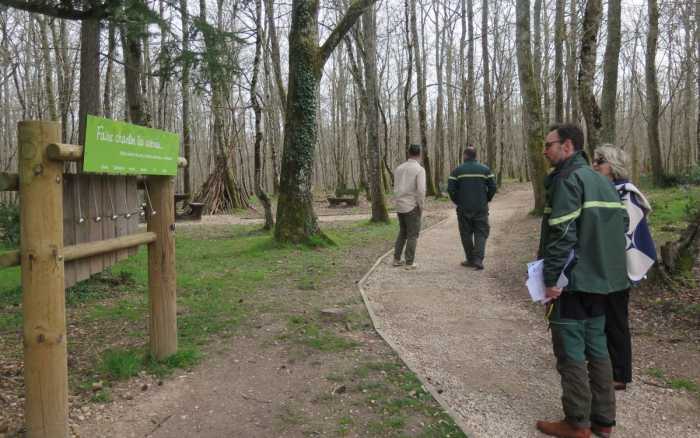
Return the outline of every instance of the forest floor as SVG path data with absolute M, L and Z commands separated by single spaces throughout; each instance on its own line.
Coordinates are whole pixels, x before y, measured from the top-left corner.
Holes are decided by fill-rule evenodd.
M 322 227 L 338 244 L 327 248 L 278 247 L 254 225 L 177 226 L 179 354 L 164 364 L 143 357 L 147 340 L 145 251 L 113 267 L 111 271 L 67 290 L 69 357 L 71 393 L 71 430 L 75 436 L 163 437 L 182 436 L 329 437 L 464 437 L 454 420 L 472 436 L 535 436 L 534 419 L 560 417 L 558 385 L 549 340 L 540 307 L 529 302 L 523 285 L 525 264 L 534 255 L 539 220 L 528 215 L 532 196 L 529 186 L 514 184 L 502 188 L 491 209 L 492 232 L 487 251 L 486 271 L 476 272 L 462 268 L 458 234 L 449 202 L 432 200 L 423 225 L 427 227 L 448 218 L 423 234 L 418 249 L 419 271 L 409 272 L 378 263 L 363 283 L 380 332 L 397 352 L 377 335 L 358 290 L 358 282 L 376 259 L 390 247 L 396 233 L 396 221 L 388 226 L 367 226 L 367 205 L 359 206 L 351 221 L 323 222 Z M 700 369 L 700 311 L 697 289 L 671 290 L 648 284 L 633 295 L 631 308 L 634 340 L 635 383 L 619 397 L 619 436 L 697 436 L 700 431 Z M 0 437 L 20 435 L 22 414 L 21 313 L 17 270 L 2 270 L 0 282 Z M 657 211 L 684 211 L 686 204 L 665 192 Z M 659 226 L 679 225 L 678 217 L 670 215 Z
M 559 377 L 555 370 L 553 353 L 542 306 L 531 303 L 524 285 L 526 273 L 525 265 L 536 253 L 539 219 L 527 214 L 532 203 L 531 192 L 527 186 L 517 186 L 498 195 L 492 205 L 490 214 L 491 232 L 486 251 L 485 271 L 477 271 L 459 266 L 464 256 L 458 239 L 457 219 L 453 216 L 421 235 L 416 258 L 420 270 L 408 272 L 391 267 L 391 257 L 386 257 L 361 285 L 366 295 L 378 330 L 396 350 L 407 365 L 434 388 L 439 400 L 456 414 L 456 419 L 470 437 L 538 437 L 534 422 L 539 419 L 558 420 L 562 418 Z M 632 316 L 634 381 L 625 392 L 617 392 L 618 424 L 615 435 L 621 437 L 700 437 L 700 330 L 698 315 L 678 319 L 650 304 L 672 294 L 648 285 L 643 289 L 634 289 L 632 296 Z

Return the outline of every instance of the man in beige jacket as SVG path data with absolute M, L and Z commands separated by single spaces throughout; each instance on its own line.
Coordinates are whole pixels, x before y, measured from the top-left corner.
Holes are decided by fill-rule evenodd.
M 414 262 L 416 247 L 421 225 L 421 219 L 426 191 L 426 176 L 424 168 L 420 165 L 421 145 L 411 144 L 408 149 L 409 158 L 404 163 L 397 167 L 394 173 L 394 200 L 400 226 L 400 230 L 395 245 L 393 266 L 400 266 L 405 265 L 401 258 L 405 245 L 405 261 L 406 269 L 416 269 L 417 265 Z

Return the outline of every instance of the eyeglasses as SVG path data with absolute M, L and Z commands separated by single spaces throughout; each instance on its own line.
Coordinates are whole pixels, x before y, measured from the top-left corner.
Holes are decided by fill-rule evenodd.
M 601 165 L 607 163 L 607 162 L 608 161 L 603 158 L 597 158 L 593 160 L 593 163 L 597 165 Z
M 559 143 L 560 144 L 562 143 L 561 140 L 554 140 L 556 141 L 549 142 L 545 142 L 544 145 L 545 149 L 548 149 L 555 144 Z

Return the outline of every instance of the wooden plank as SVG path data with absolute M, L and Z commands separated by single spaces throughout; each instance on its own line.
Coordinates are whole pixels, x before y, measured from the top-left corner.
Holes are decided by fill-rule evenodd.
M 75 175 L 71 174 L 64 174 L 63 181 L 63 246 L 75 245 L 75 223 L 77 220 L 77 208 L 75 205 Z M 69 288 L 76 283 L 76 263 L 64 263 L 64 270 L 65 288 Z
M 150 323 L 150 352 L 157 360 L 161 360 L 177 352 L 176 280 L 174 229 L 175 218 L 173 201 L 174 193 L 174 179 L 170 177 L 148 177 L 148 189 L 156 214 L 148 214 L 148 231 L 154 232 L 157 236 L 156 241 L 148 246 Z
M 68 386 L 66 322 L 64 282 L 64 265 L 58 258 L 63 249 L 63 207 L 62 187 L 63 164 L 46 159 L 45 149 L 47 144 L 61 140 L 61 124 L 56 122 L 35 121 L 18 123 L 18 133 L 20 157 L 21 238 L 22 276 L 23 341 L 24 351 L 25 417 L 27 437 L 62 438 L 68 437 Z
M 77 209 L 76 211 L 78 219 L 74 222 L 75 232 L 75 244 L 90 242 L 89 215 L 88 207 L 89 199 L 89 189 L 88 185 L 89 177 L 84 174 L 75 174 L 76 190 L 76 195 L 75 200 Z M 76 281 L 81 281 L 90 277 L 90 263 L 86 260 L 82 260 L 75 263 Z M 85 220 L 81 223 L 79 219 L 82 217 Z
M 113 188 L 116 183 L 115 177 L 107 176 L 101 176 L 102 184 L 102 239 L 113 239 L 116 235 L 116 214 L 114 206 L 113 192 Z M 104 255 L 102 257 L 104 268 L 111 266 L 116 262 L 116 255 L 112 252 Z
M 156 240 L 156 234 L 152 232 L 145 232 L 103 240 L 75 245 L 69 247 L 65 247 L 63 253 L 63 257 L 65 261 L 79 260 L 85 258 L 95 258 L 95 256 L 106 254 L 126 248 L 138 247 L 139 245 L 151 243 Z
M 102 220 L 103 216 L 102 205 L 102 180 L 100 176 L 94 175 L 88 176 L 89 186 L 89 221 L 89 242 L 93 242 L 102 240 Z M 96 274 L 102 271 L 104 267 L 102 256 L 96 256 L 89 259 L 90 271 L 90 275 Z
M 115 183 L 113 187 L 114 199 L 118 216 L 116 222 L 115 237 L 124 236 L 128 235 L 128 220 L 126 216 L 130 211 L 127 204 L 126 185 L 126 178 L 122 176 L 115 176 Z M 129 252 L 125 250 L 116 251 L 116 258 L 118 261 L 126 258 L 129 256 Z
M 137 183 L 137 178 L 132 176 L 126 177 L 126 192 L 128 204 L 132 215 L 128 222 L 128 235 L 137 232 L 141 217 L 139 213 L 142 211 L 141 208 L 138 194 Z M 133 248 L 128 251 L 128 255 L 134 255 L 138 252 L 138 248 Z

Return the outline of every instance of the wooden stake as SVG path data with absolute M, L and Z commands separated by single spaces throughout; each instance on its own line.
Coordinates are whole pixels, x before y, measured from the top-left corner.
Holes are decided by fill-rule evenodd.
M 25 418 L 28 437 L 68 437 L 68 393 L 65 301 L 64 290 L 64 265 L 61 256 L 63 245 L 63 220 L 62 191 L 63 163 L 49 160 L 46 153 L 47 145 L 61 140 L 61 123 L 41 121 L 25 121 L 18 124 L 21 215 L 21 268 L 24 320 L 24 366 L 26 393 Z
M 161 360 L 177 352 L 176 290 L 175 250 L 174 237 L 175 216 L 174 207 L 174 178 L 166 176 L 152 176 L 147 178 L 147 203 L 149 196 L 151 201 L 146 207 L 148 218 L 147 230 L 156 234 L 156 240 L 148 246 L 149 270 L 149 297 L 151 314 L 150 323 L 150 352 L 157 360 Z

